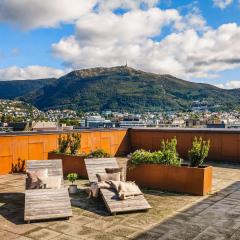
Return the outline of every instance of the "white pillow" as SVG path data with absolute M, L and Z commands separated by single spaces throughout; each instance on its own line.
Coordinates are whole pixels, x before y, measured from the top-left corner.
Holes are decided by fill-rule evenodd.
M 45 181 L 46 187 L 52 189 L 59 189 L 61 188 L 62 178 L 61 176 L 49 176 Z

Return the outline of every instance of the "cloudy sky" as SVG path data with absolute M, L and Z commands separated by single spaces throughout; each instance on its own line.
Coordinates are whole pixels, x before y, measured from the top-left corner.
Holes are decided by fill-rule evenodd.
M 240 87 L 240 0 L 207 0 L 201 1 L 175 0 L 65 0 L 0 0 L 0 80 L 25 79 L 32 79 L 48 77 L 58 77 L 73 69 L 77 69 L 102 66 L 107 67 L 124 65 L 127 60 L 130 67 L 161 74 L 170 74 L 191 81 L 208 83 L 227 88 L 235 88 Z

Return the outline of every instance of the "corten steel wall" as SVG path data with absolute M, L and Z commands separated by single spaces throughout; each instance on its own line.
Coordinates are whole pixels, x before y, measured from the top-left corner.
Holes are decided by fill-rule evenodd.
M 178 141 L 178 150 L 181 157 L 187 159 L 187 151 L 191 146 L 194 136 L 201 136 L 205 139 L 211 139 L 211 146 L 208 160 L 221 161 L 240 162 L 240 130 L 221 130 L 217 129 L 213 130 L 207 129 L 131 129 L 128 131 L 123 129 L 105 130 L 95 130 L 76 131 L 82 134 L 81 143 L 82 151 L 87 153 L 96 149 L 101 148 L 113 155 L 122 155 L 141 148 L 148 150 L 158 150 L 162 139 L 169 139 L 176 136 Z M 10 173 L 12 163 L 16 163 L 18 158 L 23 160 L 34 159 L 47 159 L 48 152 L 57 149 L 59 132 L 43 133 L 23 133 L 0 134 L 0 174 Z
M 12 163 L 17 163 L 18 157 L 22 160 L 26 160 L 35 159 L 33 160 L 48 159 L 48 152 L 55 150 L 58 146 L 58 137 L 61 132 L 41 133 L 28 133 L 22 133 L 0 134 L 0 174 L 5 174 L 10 172 L 11 170 Z M 108 152 L 112 155 L 121 155 L 125 154 L 129 152 L 130 143 L 129 142 L 128 131 L 123 129 L 119 130 L 118 129 L 114 130 L 100 130 L 78 131 L 73 131 L 81 133 L 81 151 L 87 153 L 93 150 L 99 149 L 103 149 Z
M 211 143 L 209 144 L 211 145 L 209 153 L 208 160 L 221 162 L 223 161 L 232 162 L 236 162 L 240 163 L 240 130 L 220 129 L 130 129 L 130 135 L 132 147 L 132 151 L 139 149 L 151 150 L 152 151 L 160 149 L 160 143 L 162 139 L 168 139 L 172 138 L 176 136 L 178 142 L 177 149 L 181 157 L 187 160 L 188 158 L 188 151 L 191 147 L 194 136 L 200 137 L 200 136 L 204 139 L 210 139 Z

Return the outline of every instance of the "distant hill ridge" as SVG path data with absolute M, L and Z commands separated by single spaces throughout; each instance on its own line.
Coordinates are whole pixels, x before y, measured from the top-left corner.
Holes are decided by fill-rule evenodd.
M 26 94 L 27 94 L 33 90 L 37 90 L 49 84 L 51 84 L 57 79 L 53 78 L 47 78 L 47 79 L 27 80 L 16 80 L 4 81 L 0 81 L 0 98 L 9 99 L 13 99 L 16 97 L 22 96 Z
M 207 101 L 210 110 L 231 110 L 240 107 L 240 89 L 228 90 L 218 88 L 209 84 L 195 83 L 183 80 L 167 74 L 161 75 L 138 70 L 125 66 L 119 66 L 110 68 L 102 68 L 102 67 L 78 70 L 73 71 L 57 79 L 18 81 L 18 88 L 25 89 L 18 93 L 14 91 L 6 96 L 4 88 L 9 87 L 10 81 L 4 83 L 0 81 L 0 98 L 7 98 L 10 94 L 11 98 L 19 97 L 41 109 L 56 108 L 71 108 L 76 110 L 89 111 L 100 111 L 109 109 L 115 111 L 127 110 L 132 112 L 168 110 L 178 110 L 182 111 L 191 109 L 192 102 L 197 100 L 202 101 Z M 35 86 L 35 81 L 39 81 Z

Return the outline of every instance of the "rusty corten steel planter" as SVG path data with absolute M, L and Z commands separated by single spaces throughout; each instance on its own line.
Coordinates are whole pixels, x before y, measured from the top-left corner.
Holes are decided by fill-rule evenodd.
M 63 174 L 66 175 L 70 173 L 77 173 L 79 177 L 86 178 L 88 177 L 84 160 L 85 157 L 83 156 L 78 156 L 63 154 L 54 153 L 50 152 L 49 154 L 48 152 L 48 159 L 62 159 L 63 169 Z
M 212 184 L 212 166 L 198 167 L 192 167 L 184 166 L 178 167 L 156 164 L 140 164 L 142 165 L 129 166 L 127 172 L 127 181 L 134 181 L 140 186 L 149 188 L 167 190 L 177 192 L 187 193 L 197 195 L 204 195 L 211 192 Z

